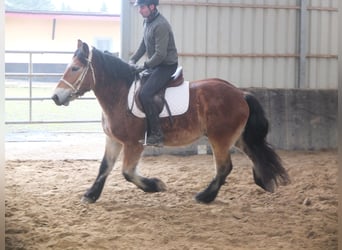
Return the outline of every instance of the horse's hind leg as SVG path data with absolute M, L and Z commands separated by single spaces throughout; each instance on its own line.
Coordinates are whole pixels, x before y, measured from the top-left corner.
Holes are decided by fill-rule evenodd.
M 146 192 L 157 192 L 164 191 L 166 188 L 165 184 L 160 180 L 156 178 L 147 178 L 142 176 L 137 173 L 137 166 L 143 150 L 143 145 L 139 143 L 132 145 L 124 145 L 123 167 L 122 171 L 124 176 L 126 180 L 133 183 L 142 190 Z
M 228 149 L 224 150 L 217 150 L 213 147 L 215 161 L 216 167 L 216 175 L 214 178 L 205 190 L 197 194 L 195 198 L 198 202 L 209 203 L 213 201 L 216 197 L 221 187 L 225 182 L 226 178 L 230 173 L 233 167 L 230 153 Z
M 90 189 L 86 192 L 82 198 L 82 202 L 89 203 L 94 203 L 100 196 L 104 186 L 107 177 L 111 171 L 121 150 L 122 146 L 121 144 L 115 141 L 108 137 L 106 139 L 106 144 L 105 153 L 104 155 L 100 166 L 98 175 Z

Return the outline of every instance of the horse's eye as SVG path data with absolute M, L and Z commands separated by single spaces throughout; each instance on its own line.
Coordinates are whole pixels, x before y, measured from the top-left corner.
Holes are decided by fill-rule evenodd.
M 73 67 L 70 69 L 74 72 L 79 70 L 79 67 L 73 66 Z

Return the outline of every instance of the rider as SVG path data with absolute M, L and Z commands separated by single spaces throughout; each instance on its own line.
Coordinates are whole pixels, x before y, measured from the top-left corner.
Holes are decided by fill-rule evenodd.
M 138 71 L 149 69 L 152 73 L 141 89 L 139 97 L 145 112 L 149 133 L 145 144 L 153 146 L 162 146 L 164 137 L 159 120 L 159 115 L 156 109 L 156 106 L 153 100 L 153 96 L 166 85 L 168 81 L 176 70 L 178 65 L 178 56 L 173 34 L 172 29 L 169 23 L 162 14 L 159 13 L 157 6 L 159 4 L 159 0 L 136 0 L 135 6 L 138 6 L 139 12 L 144 19 L 144 32 L 143 37 L 137 50 L 130 58 L 129 63 L 134 65 Z M 147 59 L 142 66 L 136 66 L 136 62 L 146 53 L 147 55 Z

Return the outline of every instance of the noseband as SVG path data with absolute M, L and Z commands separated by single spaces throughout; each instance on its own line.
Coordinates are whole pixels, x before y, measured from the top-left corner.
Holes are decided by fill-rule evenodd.
M 90 69 L 91 70 L 94 86 L 95 84 L 95 77 L 94 70 L 92 64 L 92 50 L 91 50 L 87 59 L 86 58 L 87 63 L 86 67 L 84 67 L 82 72 L 74 83 L 72 84 L 66 80 L 62 77 L 60 80 L 73 90 L 73 91 L 70 96 L 74 96 L 78 97 L 80 94 L 79 89 L 80 91 L 81 84 L 84 80 L 85 77 Z

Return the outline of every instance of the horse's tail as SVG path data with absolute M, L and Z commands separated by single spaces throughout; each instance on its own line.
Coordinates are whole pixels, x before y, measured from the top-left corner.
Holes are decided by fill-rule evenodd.
M 255 183 L 267 191 L 274 192 L 276 186 L 281 185 L 285 185 L 289 183 L 289 177 L 281 162 L 280 158 L 271 146 L 266 140 L 266 137 L 268 133 L 269 125 L 262 107 L 258 100 L 250 93 L 245 93 L 245 99 L 248 104 L 250 112 L 248 120 L 244 131 L 242 135 L 243 147 L 243 151 L 249 156 L 253 163 L 253 174 Z

